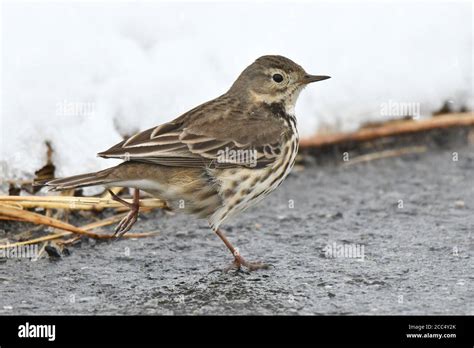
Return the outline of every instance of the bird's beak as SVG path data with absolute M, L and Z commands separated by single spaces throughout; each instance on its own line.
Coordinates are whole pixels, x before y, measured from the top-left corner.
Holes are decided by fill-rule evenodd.
M 325 80 L 330 78 L 330 76 L 318 75 L 311 75 L 307 74 L 302 78 L 301 83 L 304 84 L 308 84 L 314 82 Z

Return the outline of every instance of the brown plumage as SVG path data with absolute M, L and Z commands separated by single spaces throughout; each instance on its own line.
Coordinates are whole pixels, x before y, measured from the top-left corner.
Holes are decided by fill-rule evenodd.
M 262 56 L 243 71 L 228 92 L 191 110 L 172 121 L 137 134 L 97 155 L 106 158 L 116 158 L 124 160 L 123 164 L 98 172 L 49 181 L 44 185 L 59 190 L 95 185 L 132 187 L 136 189 L 134 204 L 128 204 L 117 197 L 115 198 L 130 206 L 131 212 L 118 226 L 117 233 L 122 234 L 128 231 L 136 220 L 138 213 L 138 190 L 143 190 L 166 201 L 174 208 L 208 219 L 211 227 L 219 236 L 234 255 L 234 266 L 238 268 L 243 265 L 252 270 L 260 268 L 265 265 L 246 262 L 236 251 L 219 229 L 220 224 L 232 216 L 254 205 L 281 184 L 292 168 L 298 148 L 298 139 L 294 109 L 299 93 L 308 83 L 325 79 L 329 77 L 308 75 L 299 65 L 282 56 Z

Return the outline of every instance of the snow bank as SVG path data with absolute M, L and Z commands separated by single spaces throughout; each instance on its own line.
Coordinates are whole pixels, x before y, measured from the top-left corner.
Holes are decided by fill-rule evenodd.
M 226 91 L 241 70 L 263 54 L 282 54 L 298 62 L 310 73 L 331 75 L 332 79 L 311 86 L 302 93 L 296 110 L 302 135 L 309 135 L 320 129 L 354 130 L 363 122 L 384 117 L 383 107 L 391 103 L 414 103 L 420 107 L 421 116 L 428 115 L 449 99 L 456 106 L 473 107 L 472 74 L 472 9 L 470 3 L 353 3 L 239 3 L 102 3 L 3 4 L 2 23 L 2 105 L 0 150 L 3 178 L 27 178 L 45 163 L 45 139 L 52 143 L 58 177 L 100 169 L 116 163 L 94 157 L 96 153 L 121 140 L 122 136 L 171 120 L 187 110 Z

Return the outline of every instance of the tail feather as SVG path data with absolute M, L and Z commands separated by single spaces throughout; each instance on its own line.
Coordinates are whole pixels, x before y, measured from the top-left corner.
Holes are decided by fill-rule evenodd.
M 51 187 L 51 191 L 58 191 L 71 189 L 89 186 L 101 185 L 113 182 L 114 180 L 107 178 L 111 172 L 113 168 L 110 168 L 105 170 L 97 172 L 84 174 L 63 178 L 50 180 L 45 182 L 36 182 L 35 185 L 42 185 L 47 187 Z

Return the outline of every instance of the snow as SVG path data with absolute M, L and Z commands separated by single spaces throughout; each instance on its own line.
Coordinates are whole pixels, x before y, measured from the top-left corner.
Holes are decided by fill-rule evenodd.
M 463 105 L 473 109 L 472 42 L 472 5 L 468 2 L 439 3 L 377 2 L 339 3 L 319 2 L 168 3 L 134 2 L 108 3 L 73 2 L 69 3 L 4 3 L 2 14 L 2 101 L 0 157 L 3 178 L 31 178 L 34 172 L 45 164 L 46 140 L 52 143 L 57 176 L 71 175 L 107 167 L 117 162 L 97 158 L 95 154 L 120 141 L 123 136 L 169 121 L 195 106 L 225 92 L 243 68 L 263 54 L 281 54 L 293 59 L 311 73 L 329 75 L 333 78 L 310 86 L 301 94 L 296 110 L 301 136 L 308 136 L 320 130 L 354 130 L 363 122 L 386 118 L 386 106 L 392 103 L 414 103 L 424 118 L 449 99 L 458 108 Z

